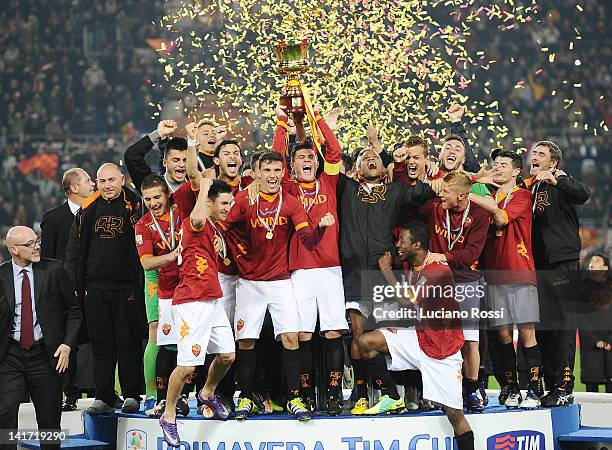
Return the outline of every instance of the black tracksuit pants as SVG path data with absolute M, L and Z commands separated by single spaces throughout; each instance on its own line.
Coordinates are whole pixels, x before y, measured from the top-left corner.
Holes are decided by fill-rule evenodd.
M 96 398 L 102 400 L 112 407 L 116 401 L 115 386 L 115 368 L 118 362 L 119 383 L 124 398 L 134 398 L 139 400 L 144 389 L 143 360 L 141 313 L 137 298 L 131 290 L 104 290 L 88 288 L 85 300 L 85 313 L 93 358 Z

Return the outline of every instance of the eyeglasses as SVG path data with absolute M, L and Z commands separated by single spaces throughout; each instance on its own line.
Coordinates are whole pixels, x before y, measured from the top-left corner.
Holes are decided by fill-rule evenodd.
M 28 243 L 20 244 L 13 244 L 16 246 L 21 246 L 33 249 L 41 244 L 41 239 L 39 238 L 35 239 L 37 240 L 26 242 Z

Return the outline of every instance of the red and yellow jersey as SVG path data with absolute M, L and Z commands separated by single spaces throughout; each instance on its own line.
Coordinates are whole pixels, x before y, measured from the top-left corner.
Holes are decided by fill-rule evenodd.
M 508 199 L 505 193 L 497 196 L 498 206 L 502 211 L 505 218 L 505 225 L 499 227 L 491 225 L 484 252 L 485 276 L 488 284 L 536 284 L 535 266 L 533 261 L 531 231 L 532 233 L 532 197 L 530 191 L 515 186 Z
M 431 252 L 444 254 L 450 267 L 453 271 L 456 282 L 463 282 L 479 280 L 480 275 L 478 269 L 478 261 L 484 247 L 490 222 L 490 216 L 484 208 L 471 203 L 469 212 L 466 217 L 462 228 L 462 223 L 465 211 L 456 212 L 448 210 L 450 218 L 450 230 L 447 229 L 447 210 L 442 207 L 440 198 L 435 198 L 420 207 L 419 211 L 425 217 L 431 233 L 430 248 Z M 452 244 L 452 249 L 449 248 L 449 237 Z
M 167 213 L 156 221 L 163 233 L 166 242 L 162 239 L 152 218 L 151 212 L 147 212 L 138 222 L 135 226 L 135 240 L 138 253 L 141 261 L 150 256 L 161 256 L 170 253 L 171 249 L 169 248 L 167 243 L 172 244 L 170 217 L 170 213 Z M 174 290 L 179 281 L 179 272 L 177 263 L 174 261 L 159 269 L 158 282 L 158 297 L 164 299 L 172 299 Z M 178 208 L 173 204 L 174 232 L 174 240 L 176 244 L 178 243 L 180 228 L 180 221 Z
M 171 194 L 173 203 L 177 205 L 179 209 L 181 221 L 188 221 L 189 216 L 195 206 L 197 199 L 199 191 L 197 190 L 193 190 L 190 182 L 187 181 L 180 186 L 176 191 Z
M 285 176 L 282 181 L 283 189 L 300 200 L 307 214 L 310 227 L 316 228 L 321 218 L 329 212 L 334 216 L 335 225 L 327 230 L 320 242 L 314 250 L 309 250 L 296 233 L 293 235 L 290 246 L 289 261 L 289 270 L 332 267 L 340 266 L 339 247 L 339 220 L 337 212 L 337 197 L 336 192 L 339 179 L 339 168 L 341 156 L 341 146 L 332 131 L 318 113 L 316 117 L 318 126 L 325 140 L 326 150 L 324 165 L 324 169 L 315 182 L 309 183 L 299 183 L 289 178 L 289 171 L 286 165 L 286 158 L 283 159 L 285 166 Z M 272 150 L 283 155 L 287 153 L 287 117 L 280 119 L 276 129 Z
M 182 224 L 180 233 L 178 265 L 179 265 L 180 281 L 174 292 L 173 304 L 178 304 L 196 301 L 214 300 L 222 297 L 222 293 L 218 278 L 218 257 L 214 245 L 215 234 L 213 226 L 207 220 L 200 229 L 194 228 L 189 217 Z
M 452 355 L 462 348 L 464 341 L 461 320 L 457 318 L 445 318 L 444 315 L 456 313 L 460 310 L 458 303 L 450 293 L 454 292 L 454 282 L 452 270 L 445 264 L 436 263 L 426 265 L 420 270 L 414 269 L 413 278 L 415 278 L 414 285 L 417 295 L 415 302 L 420 306 L 422 319 L 416 328 L 419 345 L 425 354 L 432 358 L 442 359 Z M 435 317 L 435 311 L 443 315 L 440 317 Z M 425 289 L 428 285 L 432 289 Z
M 224 230 L 227 242 L 236 262 L 240 276 L 245 279 L 265 281 L 289 278 L 289 243 L 294 232 L 311 235 L 307 216 L 299 200 L 285 191 L 272 195 L 259 193 L 259 204 L 249 201 L 248 191 L 240 191 L 235 198 L 235 202 L 226 220 L 218 223 L 219 228 Z M 272 238 L 268 240 L 269 230 L 273 227 Z M 282 203 L 278 212 L 281 195 Z M 274 224 L 277 213 L 276 226 Z

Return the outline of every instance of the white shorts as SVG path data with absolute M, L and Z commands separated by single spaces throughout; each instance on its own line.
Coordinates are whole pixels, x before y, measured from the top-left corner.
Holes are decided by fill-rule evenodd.
M 479 342 L 479 336 L 480 320 L 473 317 L 472 311 L 476 309 L 480 311 L 481 296 L 479 296 L 477 289 L 479 286 L 484 294 L 484 289 L 480 284 L 480 280 L 465 282 L 456 282 L 456 292 L 460 286 L 463 291 L 463 298 L 460 300 L 456 297 L 460 310 L 468 313 L 468 319 L 462 320 L 462 326 L 465 341 Z
M 363 301 L 349 301 L 345 303 L 345 309 L 346 311 L 350 310 L 354 310 L 358 312 L 363 316 L 367 318 L 372 315 L 373 309 L 373 301 L 361 300 Z
M 387 369 L 394 371 L 411 370 L 418 370 L 422 371 L 423 387 L 423 398 L 456 409 L 463 409 L 462 388 L 462 359 L 460 351 L 448 357 L 441 359 L 435 359 L 426 355 L 420 347 L 415 328 L 393 329 L 394 331 L 384 328 L 378 330 L 384 335 L 392 359 Z
M 158 302 L 159 317 L 158 321 L 157 338 L 157 346 L 170 345 L 176 345 L 178 341 L 178 333 L 176 327 L 174 326 L 174 322 L 172 314 L 172 299 L 162 299 L 160 298 Z
M 223 295 L 220 301 L 231 325 L 234 323 L 234 319 L 236 304 L 236 289 L 238 281 L 238 275 L 227 275 L 219 272 L 218 277 Z
M 195 366 L 204 365 L 206 354 L 235 353 L 235 344 L 230 324 L 219 300 L 196 301 L 172 306 L 174 320 L 179 332 L 177 362 L 177 366 Z
M 348 325 L 346 317 L 341 267 L 329 267 L 327 268 L 320 268 L 302 269 L 294 271 L 291 276 L 293 291 L 297 302 L 299 330 L 303 332 L 314 332 L 318 314 L 321 332 L 337 330 L 342 331 L 348 330 Z
M 258 339 L 261 331 L 265 316 L 266 310 L 270 311 L 274 329 L 275 338 L 278 339 L 281 334 L 291 332 L 298 332 L 298 318 L 297 307 L 292 287 L 291 280 L 257 281 L 239 278 L 236 291 L 236 305 L 234 322 L 237 340 L 246 339 Z

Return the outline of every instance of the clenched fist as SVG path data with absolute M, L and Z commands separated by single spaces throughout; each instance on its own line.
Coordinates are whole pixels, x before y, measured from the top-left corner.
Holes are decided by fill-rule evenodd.
M 460 122 L 462 117 L 467 109 L 465 107 L 455 103 L 456 104 L 452 104 L 447 110 L 447 113 L 451 122 L 453 123 L 458 122 Z
M 335 220 L 333 215 L 329 212 L 321 218 L 319 224 L 319 228 L 324 229 L 332 226 L 335 224 Z
M 197 124 L 195 121 L 186 125 L 185 128 L 188 139 L 196 139 L 197 128 Z
M 162 120 L 164 121 L 160 121 L 157 127 L 157 131 L 159 135 L 162 139 L 168 136 L 174 132 L 177 128 L 177 124 L 176 121 L 172 120 Z

